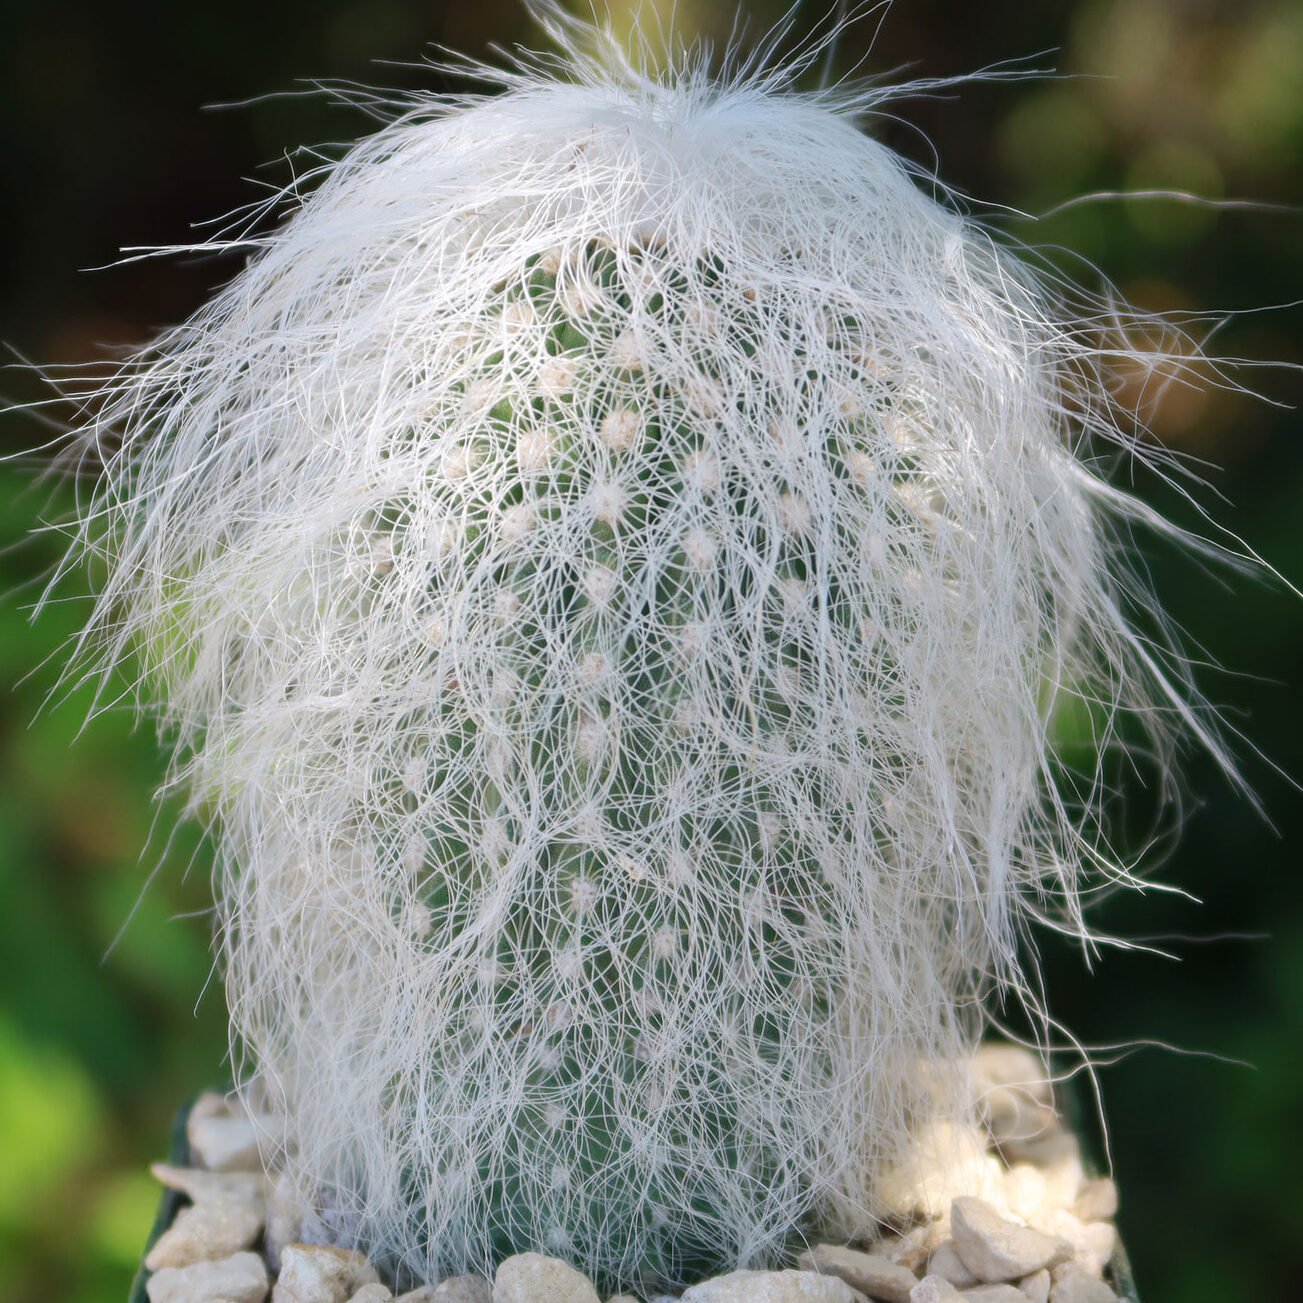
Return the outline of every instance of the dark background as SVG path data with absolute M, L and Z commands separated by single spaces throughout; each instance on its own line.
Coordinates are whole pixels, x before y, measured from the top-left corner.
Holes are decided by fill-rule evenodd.
M 164 850 L 171 814 L 150 801 L 162 769 L 155 739 L 122 712 L 100 719 L 77 741 L 86 694 L 40 709 L 57 681 L 58 649 L 85 612 L 75 603 L 55 605 L 30 627 L 27 608 L 60 548 L 57 531 L 22 542 L 34 525 L 67 512 L 71 488 L 34 479 L 32 458 L 0 470 L 3 601 L 0 630 L 0 760 L 0 1292 L 14 1303 L 123 1299 L 158 1198 L 143 1164 L 163 1151 L 173 1108 L 224 1073 L 225 1019 L 220 985 L 209 980 L 206 853 L 188 833 Z M 1200 568 L 1163 547 L 1146 552 L 1157 590 L 1206 663 L 1199 681 L 1248 740 L 1237 748 L 1268 817 L 1260 817 L 1198 754 L 1187 757 L 1183 836 L 1154 872 L 1204 903 L 1158 892 L 1106 904 L 1096 922 L 1141 937 L 1164 936 L 1179 960 L 1107 952 L 1089 975 L 1079 956 L 1047 953 L 1053 1007 L 1088 1044 L 1132 1044 L 1101 1077 L 1123 1203 L 1121 1223 L 1147 1303 L 1295 1299 L 1303 1285 L 1303 931 L 1300 799 L 1283 773 L 1301 777 L 1303 605 L 1279 584 Z M 287 176 L 287 151 L 368 131 L 362 117 L 313 97 L 274 98 L 237 110 L 202 107 L 290 89 L 304 76 L 437 88 L 433 74 L 376 60 L 416 61 L 431 40 L 474 53 L 530 35 L 516 0 L 483 0 L 455 11 L 415 0 L 12 4 L 0 7 L 0 147 L 6 196 L 0 207 L 0 337 L 21 359 L 81 364 L 185 316 L 236 268 L 214 258 L 155 259 L 95 273 L 124 246 L 172 243 Z M 1089 280 L 1093 263 L 1140 306 L 1237 313 L 1303 298 L 1303 6 L 1283 0 L 897 0 L 866 68 L 948 76 L 1016 55 L 1074 77 L 968 88 L 954 98 L 904 103 L 876 131 L 923 163 L 936 151 L 944 178 L 975 197 L 1036 214 L 1085 191 L 1163 188 L 1286 207 L 1222 209 L 1134 199 L 1078 205 L 1040 223 L 1000 219 L 1019 238 L 1075 251 L 1053 257 Z M 1303 582 L 1303 456 L 1296 413 L 1303 379 L 1283 368 L 1242 374 L 1277 406 L 1218 391 L 1171 390 L 1149 413 L 1156 438 L 1209 464 L 1203 500 L 1279 572 Z M 1229 316 L 1212 346 L 1220 355 L 1303 362 L 1301 307 Z M 727 34 L 733 10 L 720 0 L 679 0 L 679 28 Z M 20 452 L 46 437 L 34 415 L 8 415 L 0 429 L 3 451 Z M 0 374 L 0 393 L 13 403 L 46 396 L 35 377 L 17 368 Z M 1200 523 L 1190 507 L 1160 485 L 1140 480 L 1139 490 L 1186 524 Z M 837 67 L 863 55 L 877 24 L 870 18 L 845 37 Z M 777 4 L 752 0 L 758 27 L 777 17 Z M 1149 797 L 1137 781 L 1127 804 L 1143 814 Z

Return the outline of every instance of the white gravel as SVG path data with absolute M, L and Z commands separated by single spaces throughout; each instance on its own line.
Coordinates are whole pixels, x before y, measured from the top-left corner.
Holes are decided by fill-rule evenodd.
M 1017 1046 L 985 1047 L 971 1065 L 985 1129 L 940 1120 L 918 1127 L 912 1148 L 886 1173 L 879 1190 L 895 1229 L 872 1223 L 849 1244 L 817 1243 L 801 1254 L 794 1270 L 730 1272 L 692 1285 L 680 1297 L 657 1296 L 646 1303 L 1028 1303 L 1119 1303 L 1107 1277 L 1116 1246 L 1117 1187 L 1109 1177 L 1086 1179 L 1078 1141 L 1055 1111 L 1052 1090 L 1036 1058 Z M 589 1278 L 558 1258 L 528 1252 L 500 1263 L 493 1280 L 464 1275 L 422 1285 L 395 1298 L 370 1262 L 356 1251 L 300 1243 L 303 1221 L 285 1177 L 262 1171 L 257 1134 L 280 1134 L 273 1118 L 249 1119 L 221 1095 L 201 1096 L 187 1123 L 193 1167 L 157 1164 L 151 1170 L 160 1182 L 190 1199 L 146 1255 L 150 1303 L 557 1303 L 602 1303 Z M 607 1303 L 642 1303 L 632 1295 L 616 1295 Z

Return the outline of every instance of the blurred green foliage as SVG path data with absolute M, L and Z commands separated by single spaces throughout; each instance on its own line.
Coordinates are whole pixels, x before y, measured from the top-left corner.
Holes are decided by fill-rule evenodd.
M 95 685 L 56 691 L 60 662 L 85 606 L 61 601 L 29 625 L 29 607 L 62 549 L 58 531 L 29 532 L 66 518 L 76 484 L 1 469 L 4 601 L 0 614 L 0 744 L 0 1292 L 13 1303 L 123 1299 L 158 1198 L 143 1165 L 166 1148 L 173 1109 L 198 1087 L 224 1077 L 225 1014 L 209 956 L 210 900 L 205 851 L 193 830 L 173 836 L 174 810 L 151 799 L 163 771 L 157 740 L 120 701 L 80 734 Z M 1237 749 L 1270 820 L 1236 795 L 1204 756 L 1191 755 L 1180 777 L 1186 802 L 1179 842 L 1171 829 L 1145 865 L 1202 903 L 1159 891 L 1102 902 L 1096 923 L 1174 952 L 1180 963 L 1114 949 L 1090 960 L 1047 944 L 1044 957 L 1054 1009 L 1087 1044 L 1125 1046 L 1101 1077 L 1123 1203 L 1122 1223 L 1147 1303 L 1295 1298 L 1303 1233 L 1303 1187 L 1295 1173 L 1303 1136 L 1303 889 L 1294 870 L 1303 838 L 1297 793 L 1284 774 L 1303 776 L 1303 606 L 1279 585 L 1206 569 L 1155 543 L 1145 553 L 1157 589 L 1201 662 L 1200 681 L 1244 738 Z M 939 172 L 960 191 L 1011 206 L 987 219 L 1076 277 L 1103 272 L 1143 307 L 1228 313 L 1211 346 L 1219 355 L 1303 362 L 1301 309 L 1243 312 L 1299 299 L 1303 280 L 1303 6 L 1282 0 L 899 0 L 883 20 L 866 67 L 948 76 L 1016 55 L 1069 75 L 901 104 L 873 128 L 892 145 Z M 0 211 L 0 246 L 10 255 L 0 287 L 0 336 L 24 359 L 81 363 L 184 316 L 235 268 L 207 257 L 144 261 L 89 276 L 124 246 L 187 240 L 191 225 L 255 198 L 286 169 L 258 169 L 297 146 L 364 133 L 368 123 L 313 96 L 267 99 L 235 112 L 201 113 L 200 106 L 285 90 L 305 75 L 414 87 L 440 84 L 413 63 L 431 40 L 476 53 L 529 35 L 516 0 L 453 9 L 413 0 L 98 5 L 78 0 L 47 8 L 4 1 L 0 67 L 0 133 L 11 191 Z M 1214 388 L 1147 392 L 1139 375 L 1123 397 L 1142 404 L 1157 439 L 1197 460 L 1215 518 L 1293 581 L 1303 580 L 1303 454 L 1294 413 L 1303 385 L 1284 369 L 1244 373 L 1270 404 Z M 1074 204 L 1029 222 L 1077 195 L 1124 189 L 1252 199 L 1280 208 L 1217 207 L 1141 197 Z M 733 14 L 728 0 L 678 0 L 678 27 L 727 37 Z M 1179 493 L 1140 474 L 1139 489 L 1185 525 L 1210 528 Z M 35 415 L 9 416 L 2 431 L 5 452 L 28 450 L 47 436 Z M 842 72 L 866 54 L 880 15 L 856 23 L 834 61 Z M 1135 829 L 1145 829 L 1155 774 L 1124 774 Z M 15 368 L 0 383 L 11 402 L 49 397 L 34 374 Z M 753 0 L 754 30 L 779 16 L 775 0 Z M 1140 1047 L 1154 1041 L 1217 1058 Z

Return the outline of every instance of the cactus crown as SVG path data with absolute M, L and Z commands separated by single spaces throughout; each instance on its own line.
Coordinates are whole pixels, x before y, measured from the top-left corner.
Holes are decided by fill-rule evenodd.
M 870 96 L 796 95 L 771 71 L 715 83 L 690 66 L 661 81 L 572 54 L 569 84 L 522 63 L 497 97 L 420 101 L 346 154 L 203 312 L 124 366 L 87 435 L 122 432 L 82 538 L 111 562 L 89 641 L 99 665 L 143 648 L 183 781 L 214 819 L 228 988 L 239 1060 L 290 1118 L 291 1171 L 329 1229 L 430 1278 L 532 1247 L 566 1254 L 608 1286 L 668 1287 L 714 1267 L 767 1263 L 804 1227 L 854 1229 L 874 1212 L 873 1179 L 923 1107 L 965 1110 L 962 1078 L 920 1081 L 919 1060 L 958 1062 L 979 1034 L 985 995 L 1026 987 L 1017 946 L 1032 919 L 1050 914 L 1079 930 L 1082 882 L 1099 868 L 1096 798 L 1070 808 L 1056 783 L 1047 721 L 1056 697 L 1090 686 L 1106 713 L 1159 698 L 1195 722 L 1123 615 L 1131 583 L 1115 559 L 1110 522 L 1145 513 L 1097 479 L 1073 446 L 1085 435 L 1120 440 L 1089 328 L 978 229 L 920 191 L 902 163 L 851 120 Z

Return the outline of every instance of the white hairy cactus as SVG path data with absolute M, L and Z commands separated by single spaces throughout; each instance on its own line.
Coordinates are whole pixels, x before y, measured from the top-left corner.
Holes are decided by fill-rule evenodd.
M 123 366 L 86 429 L 107 463 L 80 542 L 108 564 L 86 648 L 99 671 L 139 653 L 184 785 L 215 830 L 222 946 L 240 1075 L 285 1111 L 290 1175 L 331 1232 L 429 1280 L 533 1247 L 565 1255 L 606 1285 L 661 1290 L 710 1269 L 773 1263 L 798 1232 L 862 1225 L 875 1211 L 874 1180 L 923 1109 L 967 1110 L 963 1074 L 938 1080 L 917 1064 L 963 1061 L 984 1025 L 983 1000 L 1027 988 L 1019 942 L 1038 918 L 1081 932 L 1082 888 L 1106 875 L 1096 781 L 1071 805 L 1056 774 L 1048 720 L 1061 693 L 1088 692 L 1104 718 L 1138 705 L 1154 737 L 1195 718 L 1125 614 L 1133 590 L 1115 546 L 1116 524 L 1145 510 L 1095 476 L 1082 448 L 1121 442 L 1097 331 L 983 232 L 922 191 L 901 161 L 855 125 L 886 91 L 794 92 L 791 67 L 713 80 L 692 60 L 663 76 L 582 55 L 573 28 L 563 76 L 523 59 L 487 97 L 420 98 L 300 189 L 293 211 L 206 308 Z

